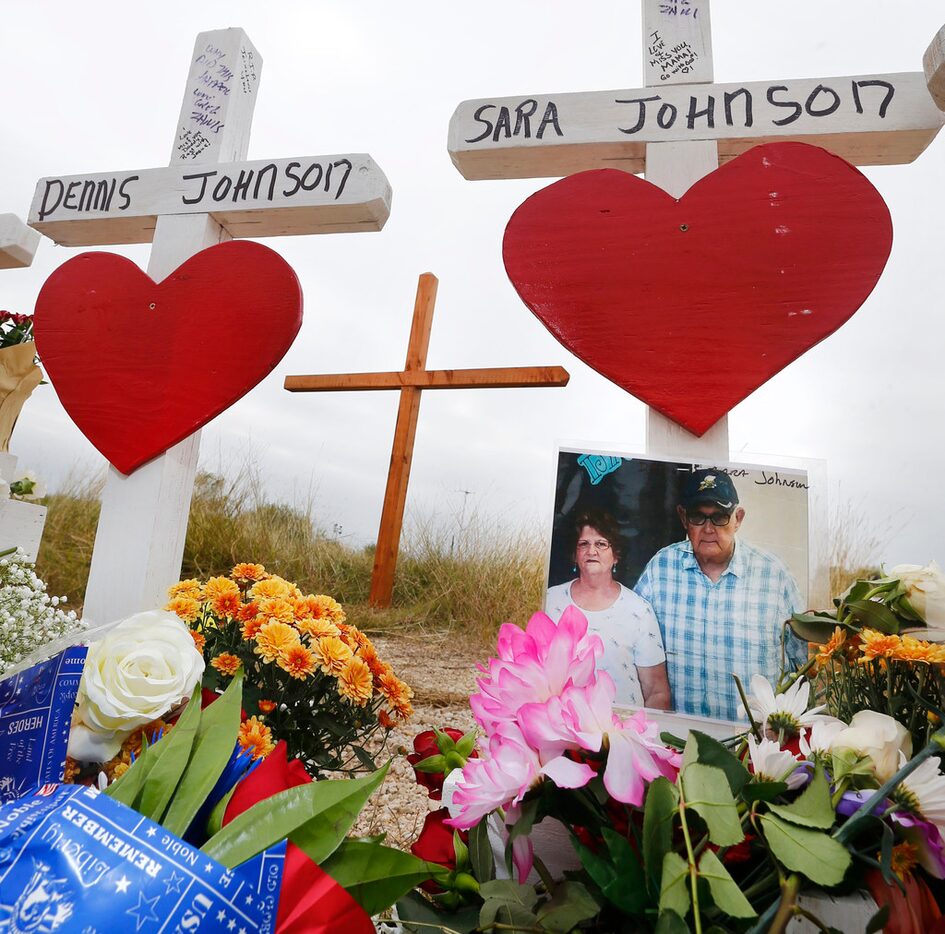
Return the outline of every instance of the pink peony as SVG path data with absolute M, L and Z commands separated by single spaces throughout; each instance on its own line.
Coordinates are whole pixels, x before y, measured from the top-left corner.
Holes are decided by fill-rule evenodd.
M 568 607 L 556 625 L 545 613 L 535 613 L 524 630 L 508 622 L 501 627 L 497 645 L 498 657 L 490 660 L 485 677 L 478 680 L 479 692 L 471 697 L 470 702 L 475 718 L 489 734 L 500 723 L 515 720 L 520 708 L 526 704 L 541 703 L 561 694 L 568 685 L 583 687 L 594 679 L 597 660 L 604 650 L 599 636 L 587 634 L 587 620 L 576 607 Z

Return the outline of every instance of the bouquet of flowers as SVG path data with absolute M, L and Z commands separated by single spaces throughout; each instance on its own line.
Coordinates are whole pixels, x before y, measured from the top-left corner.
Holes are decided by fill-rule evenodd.
M 33 341 L 33 318 L 28 315 L 16 313 L 0 309 L 0 348 L 4 348 Z
M 802 894 L 823 889 L 837 893 L 869 890 L 881 905 L 921 894 L 926 922 L 939 915 L 925 882 L 945 876 L 945 780 L 936 757 L 945 747 L 945 729 L 914 755 L 905 728 L 879 712 L 845 723 L 810 705 L 811 684 L 801 677 L 780 695 L 763 678 L 754 677 L 747 703 L 753 731 L 723 743 L 694 730 L 684 743 L 660 733 L 642 711 L 626 719 L 613 714 L 614 682 L 595 666 L 603 647 L 574 607 L 557 624 L 537 613 L 524 631 L 507 623 L 499 632 L 498 657 L 490 660 L 470 704 L 485 734 L 478 751 L 446 785 L 453 784 L 448 825 L 470 834 L 458 854 L 475 880 L 458 917 L 437 915 L 450 930 L 579 931 L 784 931 L 793 917 L 807 918 L 826 931 Z M 533 844 L 533 829 L 546 818 L 562 823 L 575 853 L 576 869 L 556 879 Z M 428 923 L 443 906 L 414 895 L 398 903 L 399 917 Z M 505 855 L 496 868 L 488 839 L 497 839 Z M 883 906 L 869 930 L 884 924 L 890 910 Z
M 928 634 L 941 639 L 945 622 L 945 577 L 934 562 L 927 566 L 899 565 L 882 577 L 857 581 L 843 594 L 835 599 L 833 612 L 795 614 L 790 625 L 800 634 L 821 647 L 808 666 L 814 680 L 815 690 L 830 714 L 847 722 L 861 710 L 881 711 L 899 722 L 911 735 L 915 749 L 924 746 L 945 715 L 945 645 L 917 637 Z
M 204 583 L 187 579 L 171 587 L 167 608 L 190 626 L 193 637 L 207 662 L 203 683 L 212 690 L 225 686 L 241 666 L 245 673 L 245 697 L 261 726 L 265 726 L 316 774 L 327 771 L 370 769 L 377 767 L 364 745 L 378 729 L 389 731 L 398 719 L 405 720 L 412 715 L 412 691 L 379 656 L 369 637 L 345 621 L 344 611 L 332 597 L 302 593 L 297 586 L 267 572 L 261 564 L 236 564 L 229 577 L 213 577 Z
M 19 664 L 35 650 L 70 633 L 81 630 L 83 626 L 74 612 L 64 609 L 67 597 L 48 596 L 45 583 L 35 574 L 32 563 L 28 562 L 22 552 L 11 549 L 0 557 L 0 651 L 0 677 Z

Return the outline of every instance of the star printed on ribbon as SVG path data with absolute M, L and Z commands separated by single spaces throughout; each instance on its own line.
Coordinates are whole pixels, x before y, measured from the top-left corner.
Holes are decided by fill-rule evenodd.
M 165 888 L 165 894 L 170 894 L 171 892 L 180 893 L 180 886 L 185 881 L 183 876 L 178 876 L 175 871 L 172 870 L 171 878 L 163 880 Z
M 114 881 L 116 888 L 116 894 L 126 894 L 130 885 L 130 880 L 123 874 L 120 879 Z
M 136 925 L 135 932 L 139 931 L 148 921 L 159 921 L 159 916 L 155 913 L 154 908 L 159 900 L 160 896 L 156 896 L 152 899 L 145 898 L 144 894 L 140 892 L 137 905 L 132 908 L 128 909 L 126 913 L 134 917 L 136 921 Z

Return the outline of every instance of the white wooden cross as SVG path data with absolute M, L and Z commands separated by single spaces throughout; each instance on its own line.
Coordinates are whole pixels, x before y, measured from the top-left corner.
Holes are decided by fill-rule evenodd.
M 158 282 L 198 251 L 233 237 L 380 230 L 389 215 L 391 192 L 387 179 L 367 154 L 352 154 L 245 161 L 262 60 L 242 29 L 234 28 L 200 33 L 194 48 L 169 167 L 41 179 L 35 189 L 29 224 L 61 244 L 79 246 L 153 241 L 147 273 Z M 106 484 L 85 602 L 85 617 L 97 625 L 164 604 L 167 588 L 179 575 L 198 455 L 199 431 L 126 477 L 111 467 Z
M 941 30 L 926 53 L 924 72 L 723 84 L 713 82 L 709 0 L 642 0 L 645 89 L 556 94 L 465 101 L 458 106 L 450 122 L 449 151 L 454 164 L 468 180 L 561 176 L 607 166 L 645 175 L 647 179 L 677 198 L 723 162 L 760 143 L 790 139 L 822 146 L 856 165 L 911 163 L 935 137 L 945 121 L 932 96 L 937 93 L 945 103 L 945 57 Z M 651 408 L 647 410 L 647 452 L 710 462 L 729 459 L 727 416 L 698 439 Z
M 0 214 L 0 269 L 17 268 L 27 267 L 31 265 L 40 240 L 40 234 L 26 225 L 15 215 L 11 213 Z

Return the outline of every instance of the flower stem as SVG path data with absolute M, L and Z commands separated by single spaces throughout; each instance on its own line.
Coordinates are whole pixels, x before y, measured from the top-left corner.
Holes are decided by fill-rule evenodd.
M 692 906 L 695 930 L 695 934 L 702 934 L 701 917 L 698 895 L 698 871 L 685 813 L 686 809 L 686 803 L 680 794 L 679 812 L 681 825 L 686 846 L 689 868 Z
M 786 930 L 788 924 L 796 912 L 796 900 L 800 885 L 800 877 L 796 874 L 792 874 L 782 883 L 781 890 L 782 894 L 770 926 L 767 930 L 771 934 L 783 934 Z

